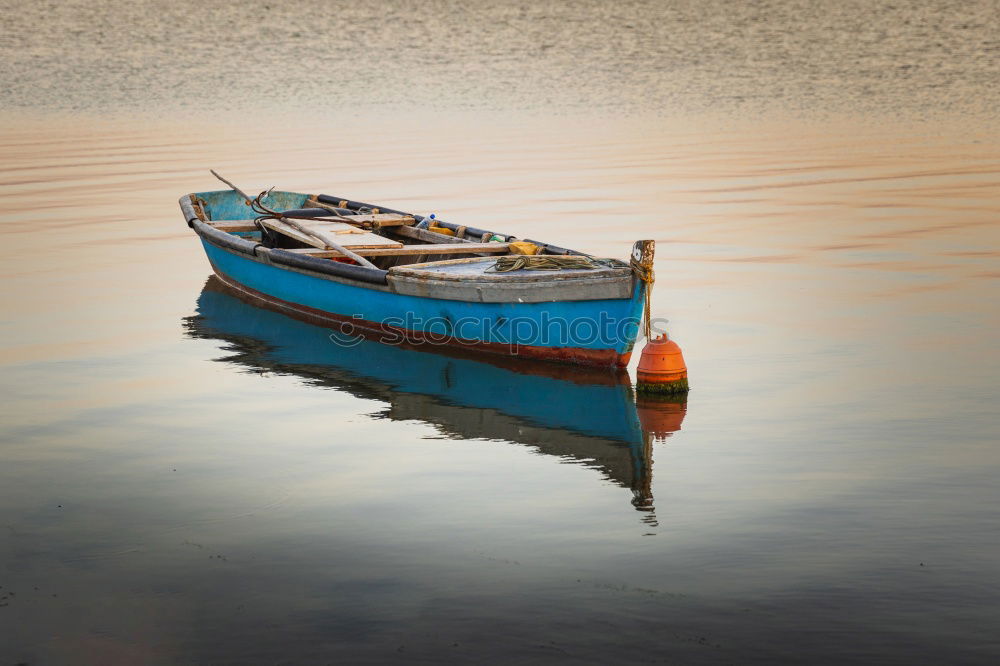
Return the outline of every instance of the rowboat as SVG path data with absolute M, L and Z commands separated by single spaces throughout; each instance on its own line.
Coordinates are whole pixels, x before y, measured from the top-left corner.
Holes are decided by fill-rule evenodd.
M 362 337 L 392 344 L 446 346 L 530 359 L 609 367 L 624 367 L 629 361 L 647 303 L 654 241 L 636 241 L 629 262 L 599 258 L 546 243 L 453 223 L 336 196 L 272 190 L 251 198 L 233 185 L 230 189 L 186 194 L 179 202 L 186 222 L 199 237 L 214 272 L 223 283 L 279 309 L 307 317 L 331 330 L 331 340 L 349 347 Z
M 222 344 L 227 352 L 214 360 L 253 374 L 295 377 L 311 386 L 333 390 L 384 405 L 374 411 L 373 418 L 425 423 L 448 439 L 501 440 L 531 448 L 538 453 L 592 468 L 613 484 L 631 490 L 631 504 L 652 518 L 653 496 L 651 492 L 653 436 L 666 437 L 680 429 L 685 413 L 685 399 L 646 406 L 640 397 L 638 408 L 627 369 L 612 370 L 465 352 L 458 347 L 392 346 L 364 339 L 352 348 L 329 344 L 328 329 L 294 313 L 281 312 L 211 276 L 197 299 L 196 314 L 185 318 L 183 324 L 187 336 Z

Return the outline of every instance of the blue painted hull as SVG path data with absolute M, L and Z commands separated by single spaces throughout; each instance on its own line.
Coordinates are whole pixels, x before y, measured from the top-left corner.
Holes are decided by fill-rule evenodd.
M 645 285 L 637 280 L 631 299 L 596 300 L 534 303 L 479 303 L 408 296 L 363 283 L 332 279 L 269 264 L 245 254 L 231 251 L 202 239 L 205 252 L 217 275 L 230 286 L 282 308 L 324 320 L 346 344 L 354 336 L 376 337 L 385 342 L 439 344 L 477 348 L 489 352 L 591 365 L 623 366 L 628 363 L 641 317 Z

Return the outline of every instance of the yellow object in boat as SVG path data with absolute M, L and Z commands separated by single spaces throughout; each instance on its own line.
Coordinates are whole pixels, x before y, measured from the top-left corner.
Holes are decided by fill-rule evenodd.
M 429 231 L 435 232 L 441 234 L 449 236 L 454 236 L 456 231 L 444 227 L 436 226 L 429 226 Z
M 510 242 L 508 246 L 511 253 L 519 255 L 536 255 L 540 247 L 532 243 L 521 241 Z

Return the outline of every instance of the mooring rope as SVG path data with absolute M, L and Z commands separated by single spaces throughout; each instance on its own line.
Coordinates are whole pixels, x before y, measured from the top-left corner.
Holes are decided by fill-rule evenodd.
M 630 267 L 638 279 L 645 283 L 646 286 L 644 304 L 644 327 L 643 329 L 646 340 L 651 339 L 651 294 L 655 278 L 655 273 L 651 267 L 644 266 L 633 256 L 630 260 Z

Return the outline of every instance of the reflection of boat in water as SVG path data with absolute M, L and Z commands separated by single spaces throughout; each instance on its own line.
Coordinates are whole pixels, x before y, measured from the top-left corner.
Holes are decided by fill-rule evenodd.
M 443 354 L 392 346 L 364 339 L 346 340 L 327 329 L 248 302 L 244 294 L 230 289 L 214 277 L 209 279 L 198 300 L 198 314 L 185 320 L 189 336 L 224 341 L 232 354 L 218 360 L 262 371 L 293 374 L 313 383 L 389 404 L 378 416 L 395 420 L 419 420 L 433 425 L 446 436 L 467 439 L 500 439 L 531 446 L 544 454 L 579 462 L 599 470 L 610 480 L 633 491 L 633 505 L 652 514 L 651 473 L 651 437 L 644 436 L 627 372 L 478 356 L 463 357 L 445 349 Z M 673 416 L 659 419 L 656 433 L 662 436 L 680 427 L 684 405 L 673 403 Z M 646 409 L 642 420 L 650 420 Z

